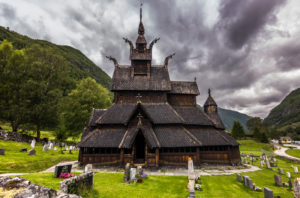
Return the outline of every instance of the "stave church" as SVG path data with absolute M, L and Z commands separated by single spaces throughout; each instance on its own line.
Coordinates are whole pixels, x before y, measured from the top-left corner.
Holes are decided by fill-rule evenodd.
M 123 38 L 130 48 L 130 57 L 131 65 L 120 65 L 114 57 L 107 57 L 114 62 L 114 71 L 110 87 L 114 95 L 113 105 L 108 109 L 93 109 L 88 125 L 84 130 L 78 146 L 80 147 L 79 160 L 80 164 L 90 164 L 110 166 L 122 166 L 129 162 L 134 166 L 140 165 L 146 167 L 175 166 L 186 166 L 189 156 L 193 159 L 194 165 L 209 164 L 223 164 L 236 165 L 240 164 L 239 144 L 231 136 L 227 134 L 218 113 L 217 105 L 209 90 L 209 95 L 204 105 L 203 111 L 197 106 L 196 99 L 200 94 L 196 81 L 170 81 L 168 69 L 168 63 L 173 54 L 165 58 L 163 65 L 152 65 L 152 51 L 154 44 L 160 39 L 154 39 L 148 46 L 144 35 L 145 31 L 142 21 L 142 8 L 140 14 L 140 21 L 138 29 L 138 35 L 135 45 L 127 38 Z

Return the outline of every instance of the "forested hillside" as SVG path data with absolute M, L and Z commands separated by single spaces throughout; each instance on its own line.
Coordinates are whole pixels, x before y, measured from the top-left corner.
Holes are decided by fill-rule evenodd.
M 279 105 L 272 109 L 268 116 L 265 118 L 264 122 L 276 127 L 282 127 L 295 124 L 300 122 L 300 88 L 298 88 L 287 95 Z
M 96 65 L 90 60 L 80 51 L 74 48 L 69 46 L 57 45 L 50 42 L 44 40 L 40 40 L 32 39 L 28 37 L 7 29 L 1 26 L 0 27 L 0 42 L 6 40 L 12 43 L 15 48 L 19 49 L 28 48 L 35 44 L 39 45 L 42 47 L 47 47 L 55 50 L 59 54 L 63 56 L 69 63 L 70 74 L 75 80 L 79 80 L 90 76 L 95 79 L 99 83 L 108 89 L 111 79 L 101 68 Z

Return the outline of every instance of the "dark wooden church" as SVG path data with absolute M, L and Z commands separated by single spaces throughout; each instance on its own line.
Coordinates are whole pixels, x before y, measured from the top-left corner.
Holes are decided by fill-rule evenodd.
M 229 135 L 225 133 L 223 124 L 217 112 L 217 105 L 210 93 L 204 105 L 204 112 L 196 105 L 196 97 L 200 94 L 196 82 L 171 81 L 169 77 L 168 62 L 172 55 L 166 58 L 163 65 L 151 65 L 153 45 L 160 39 L 153 40 L 147 48 L 147 42 L 144 36 L 144 27 L 142 21 L 142 11 L 140 11 L 140 21 L 138 31 L 138 36 L 135 47 L 129 39 L 123 38 L 130 46 L 130 55 L 131 65 L 120 65 L 113 57 L 106 57 L 114 62 L 115 67 L 110 88 L 114 95 L 113 105 L 108 109 L 93 109 L 89 124 L 84 130 L 81 141 L 78 145 L 80 147 L 79 160 L 81 164 L 116 165 L 123 165 L 129 162 L 134 165 L 142 165 L 146 167 L 158 167 L 162 165 L 186 165 L 189 157 L 193 159 L 195 166 L 203 163 L 236 165 L 240 163 L 239 144 Z

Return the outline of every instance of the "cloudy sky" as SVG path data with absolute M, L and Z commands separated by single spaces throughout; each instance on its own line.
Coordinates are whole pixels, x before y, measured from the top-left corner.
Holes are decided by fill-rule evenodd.
M 158 0 L 144 1 L 143 10 L 143 21 L 145 29 L 146 38 L 149 44 L 155 37 L 161 37 L 160 41 L 155 45 L 153 53 L 153 64 L 162 64 L 166 56 L 174 52 L 177 53 L 169 63 L 170 76 L 172 80 L 193 80 L 196 76 L 201 95 L 198 98 L 198 103 L 203 104 L 207 96 L 207 89 L 212 88 L 212 94 L 220 107 L 236 110 L 255 116 L 266 117 L 270 110 L 275 106 L 292 90 L 300 86 L 300 0 L 213 0 L 197 0 L 180 0 L 174 1 Z M 135 42 L 139 20 L 139 1 L 135 0 L 120 1 L 76 0 L 0 0 L 0 25 L 25 35 L 38 39 L 44 39 L 60 45 L 69 45 L 79 49 L 100 67 L 111 76 L 113 71 L 113 64 L 105 59 L 104 55 L 111 55 L 118 59 L 120 64 L 129 64 L 129 46 L 123 42 L 122 37 L 126 37 Z

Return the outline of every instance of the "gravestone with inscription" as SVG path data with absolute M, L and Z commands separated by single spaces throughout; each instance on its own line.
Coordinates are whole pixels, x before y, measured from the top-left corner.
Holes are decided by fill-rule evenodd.
M 0 149 L 0 155 L 5 155 L 5 149 Z
M 278 168 L 279 175 L 280 174 L 284 174 L 283 171 L 283 169 L 282 168 Z
M 31 143 L 31 145 L 30 145 L 32 149 L 34 149 L 36 144 L 36 142 L 35 138 L 34 138 Z
M 72 168 L 72 164 L 68 164 L 66 165 L 58 165 L 55 167 L 54 176 L 55 177 L 59 177 L 61 174 L 66 173 L 70 173 Z
M 294 169 L 294 171 L 297 175 L 298 173 L 298 167 L 295 166 Z
M 264 197 L 267 198 L 273 198 L 273 191 L 270 189 L 266 187 L 264 189 Z
M 282 180 L 280 176 L 278 175 L 274 175 L 275 184 L 279 186 L 283 186 Z

